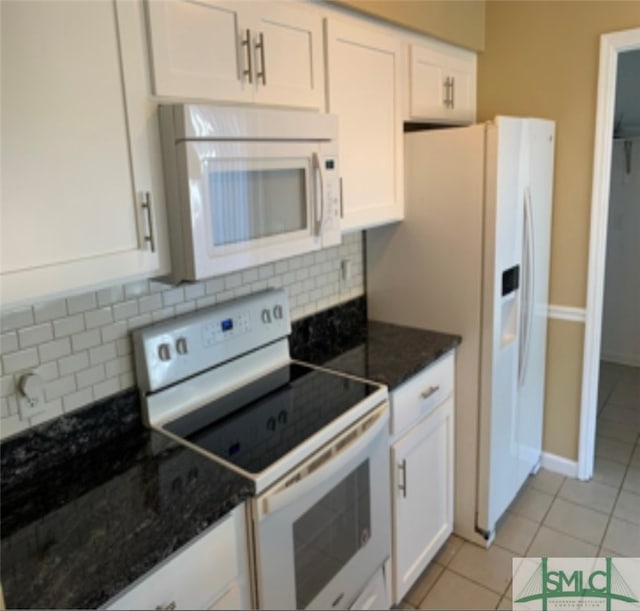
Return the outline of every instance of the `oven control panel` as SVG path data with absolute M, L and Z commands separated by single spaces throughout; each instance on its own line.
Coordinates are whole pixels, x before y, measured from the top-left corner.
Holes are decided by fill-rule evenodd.
M 133 334 L 134 352 L 138 385 L 145 394 L 175 383 L 287 336 L 291 330 L 287 297 L 285 290 L 270 290 L 247 296 L 137 330 Z

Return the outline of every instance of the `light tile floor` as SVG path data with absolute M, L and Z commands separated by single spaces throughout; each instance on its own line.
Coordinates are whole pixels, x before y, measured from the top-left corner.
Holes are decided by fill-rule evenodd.
M 640 369 L 602 362 L 600 376 L 595 469 L 593 481 L 581 482 L 542 470 L 527 482 L 498 525 L 495 543 L 486 551 L 453 535 L 407 595 L 400 606 L 407 609 L 512 609 L 511 563 L 512 557 L 525 556 L 537 557 L 624 556 L 640 557 Z

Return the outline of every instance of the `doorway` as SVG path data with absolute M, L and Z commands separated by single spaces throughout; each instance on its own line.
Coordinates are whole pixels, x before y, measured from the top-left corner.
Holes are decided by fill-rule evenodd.
M 614 144 L 614 129 L 618 128 L 618 136 L 623 125 L 616 116 L 616 87 L 619 67 L 624 67 L 630 57 L 623 54 L 640 51 L 640 28 L 607 34 L 601 37 L 593 179 L 588 288 L 585 331 L 578 473 L 579 479 L 590 479 L 593 475 L 598 407 L 606 407 L 606 397 L 598 397 L 601 351 L 603 347 L 603 324 L 609 324 L 603 317 L 605 297 L 605 277 L 611 188 L 618 186 L 612 182 L 612 176 L 617 177 L 617 171 L 612 173 L 612 156 L 620 147 Z M 602 369 L 604 380 L 603 392 L 614 393 L 620 371 L 605 365 Z M 622 162 L 626 165 L 629 146 L 622 143 Z M 618 220 L 612 208 L 613 219 L 610 231 L 614 231 Z M 636 157 L 640 149 L 640 138 L 636 146 Z M 613 163 L 620 163 L 616 153 L 613 157 Z M 610 350 L 609 337 L 604 347 Z M 633 158 L 633 144 L 631 144 L 631 158 Z M 609 301 L 608 310 L 614 305 Z M 637 276 L 638 267 L 636 263 L 635 271 Z

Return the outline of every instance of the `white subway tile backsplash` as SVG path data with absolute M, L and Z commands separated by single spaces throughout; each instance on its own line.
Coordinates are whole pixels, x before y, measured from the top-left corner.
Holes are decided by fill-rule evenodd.
M 129 343 L 130 340 L 122 338 L 114 342 L 104 343 L 96 347 L 89 350 L 89 355 L 90 365 L 95 365 L 113 359 L 117 356 L 117 342 L 122 341 Z
M 141 314 L 157 310 L 162 308 L 162 298 L 161 293 L 155 293 L 150 295 L 141 297 L 139 300 L 139 311 Z
M 29 418 L 29 422 L 30 426 L 35 426 L 51 420 L 62 415 L 63 415 L 62 401 L 61 399 L 57 399 L 52 402 L 46 404 L 44 411 L 36 415 Z
M 289 297 L 292 320 L 297 319 L 363 294 L 363 254 L 361 233 L 343 236 L 343 245 L 178 287 L 159 281 L 140 281 L 68 298 L 39 303 L 1 314 L 0 323 L 3 333 L 0 337 L 0 383 L 2 412 L 0 438 L 8 436 L 134 385 L 135 377 L 130 333 L 134 328 L 271 287 L 284 287 Z M 44 413 L 27 421 L 19 420 L 15 380 L 24 369 L 35 369 L 45 380 L 45 396 L 48 403 Z M 351 262 L 351 279 L 343 281 L 340 274 L 340 261 L 346 258 Z
M 34 324 L 34 320 L 33 309 L 30 307 L 25 307 L 23 308 L 15 309 L 2 314 L 0 318 L 0 331 L 4 332 L 7 331 L 11 331 L 16 329 Z
M 127 338 L 122 338 L 116 341 L 116 348 L 117 356 L 124 356 L 132 353 L 132 343 L 130 337 L 125 337 Z
M 11 395 L 15 393 L 16 389 L 13 375 L 8 375 L 0 377 L 0 397 L 4 398 Z
M 207 295 L 212 295 L 217 294 L 224 290 L 225 285 L 224 284 L 224 279 L 216 277 L 218 278 L 213 278 L 205 281 L 205 289 Z
M 2 355 L 3 367 L 5 374 L 9 374 L 32 368 L 38 365 L 39 362 L 37 349 L 33 347 L 26 349 L 11 353 Z
M 117 321 L 125 320 L 134 316 L 138 314 L 139 310 L 138 300 L 132 299 L 127 301 L 116 304 L 112 306 L 113 312 L 114 320 Z
M 100 364 L 76 373 L 76 383 L 79 390 L 98 383 L 104 380 L 106 376 L 104 364 Z
M 93 347 L 98 346 L 101 342 L 101 335 L 99 329 L 94 329 L 92 330 L 82 332 L 71 337 L 72 347 L 73 351 L 78 352 Z
M 0 438 L 6 438 L 30 428 L 29 422 L 21 420 L 17 414 L 16 415 L 12 415 L 7 418 L 2 418 L 0 425 Z
M 7 333 L 3 333 L 0 337 L 0 353 L 4 354 L 18 350 L 18 337 L 16 331 L 12 331 Z
M 42 377 L 45 382 L 50 382 L 56 380 L 59 376 L 59 372 L 58 365 L 56 361 L 52 361 L 47 363 L 39 365 L 35 371 Z
M 88 293 L 74 296 L 67 299 L 67 309 L 69 314 L 72 315 L 94 309 L 97 307 L 97 303 L 96 294 L 92 292 L 93 293 Z
M 66 412 L 72 411 L 78 408 L 93 402 L 93 392 L 92 388 L 86 388 L 70 394 L 63 397 L 62 401 L 63 403 L 63 410 Z
M 60 299 L 40 304 L 36 304 L 33 309 L 36 323 L 44 322 L 65 317 L 67 313 L 66 299 Z
M 110 305 L 124 300 L 124 287 L 119 285 L 98 291 L 97 294 L 98 305 L 101 307 Z
M 205 295 L 205 286 L 201 283 L 196 283 L 190 284 L 184 287 L 185 296 L 186 300 L 191 301 L 195 300 Z
M 73 375 L 67 375 L 49 383 L 45 387 L 45 397 L 47 401 L 51 401 L 55 399 L 75 392 L 76 388 L 75 379 Z
M 102 342 L 106 343 L 114 341 L 122 337 L 127 337 L 127 321 L 121 321 L 101 328 L 101 332 Z
M 176 316 L 184 314 L 195 311 L 196 307 L 195 301 L 189 301 L 191 302 L 186 302 L 175 305 L 175 312 Z
M 106 377 L 111 378 L 132 370 L 133 360 L 132 355 L 126 355 L 112 360 L 105 363 L 106 370 Z
M 93 389 L 94 400 L 97 401 L 118 392 L 122 389 L 119 382 L 119 377 L 114 377 L 116 378 L 109 379 L 99 383 L 94 386 Z
M 58 360 L 58 367 L 61 376 L 66 376 L 81 370 L 89 366 L 89 361 L 88 352 L 85 351 L 62 358 Z
M 95 310 L 89 311 L 84 314 L 85 322 L 86 329 L 95 329 L 93 328 L 104 326 L 113 322 L 113 313 L 111 307 L 102 307 Z
M 167 307 L 173 306 L 184 301 L 184 290 L 181 286 L 173 289 L 162 292 L 164 306 Z
M 39 357 L 40 361 L 44 363 L 55 360 L 68 355 L 71 353 L 71 343 L 69 338 L 65 337 L 60 339 L 45 343 L 38 347 Z
M 245 284 L 249 284 L 257 281 L 259 277 L 258 268 L 252 268 L 243 272 L 242 273 L 242 282 Z
M 85 328 L 84 316 L 81 314 L 77 314 L 72 316 L 66 317 L 53 321 L 54 333 L 55 337 L 58 338 L 74 334 L 84 330 Z
M 139 297 L 145 295 L 149 293 L 149 282 L 146 280 L 126 284 L 124 287 L 124 294 L 126 299 L 129 299 Z

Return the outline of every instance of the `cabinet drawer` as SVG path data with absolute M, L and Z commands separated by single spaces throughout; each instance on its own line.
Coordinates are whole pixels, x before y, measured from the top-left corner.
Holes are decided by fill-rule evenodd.
M 454 351 L 408 380 L 392 393 L 391 435 L 394 436 L 402 432 L 425 416 L 452 394 L 454 386 Z
M 240 572 L 238 550 L 238 541 L 242 533 L 238 532 L 244 515 L 244 507 L 240 506 L 194 542 L 177 552 L 158 568 L 140 578 L 129 590 L 108 605 L 107 609 L 202 609 L 208 607 Z

